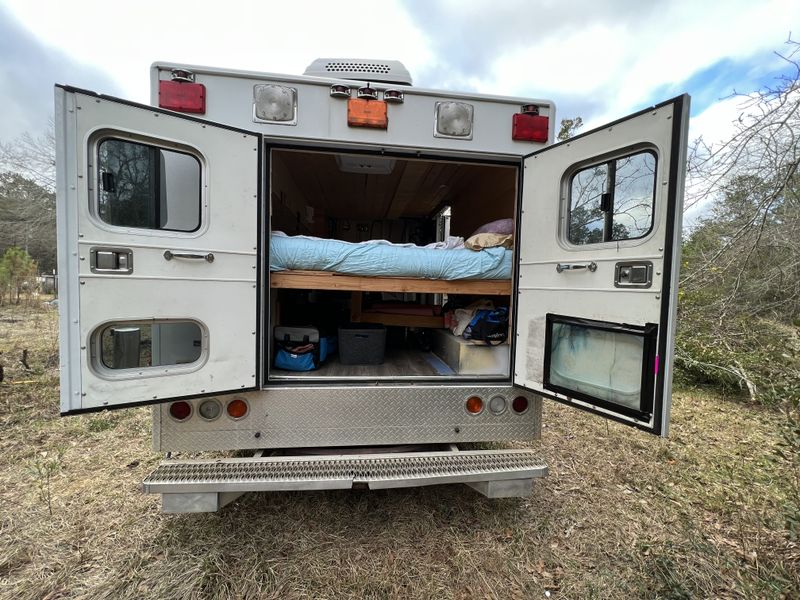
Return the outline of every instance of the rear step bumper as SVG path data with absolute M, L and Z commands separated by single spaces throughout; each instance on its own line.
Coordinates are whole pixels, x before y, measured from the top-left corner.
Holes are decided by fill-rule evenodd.
M 146 493 L 162 493 L 162 504 L 164 512 L 204 512 L 217 510 L 245 492 L 267 491 L 350 489 L 357 485 L 366 485 L 370 490 L 455 483 L 464 483 L 490 497 L 524 496 L 530 493 L 533 480 L 547 475 L 547 467 L 534 452 L 526 450 L 488 450 L 484 451 L 458 451 L 349 455 L 272 457 L 180 461 L 166 460 L 142 482 Z

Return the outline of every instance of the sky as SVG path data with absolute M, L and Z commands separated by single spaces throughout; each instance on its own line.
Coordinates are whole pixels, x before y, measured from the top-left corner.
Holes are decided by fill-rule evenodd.
M 317 57 L 400 59 L 409 69 L 416 85 L 429 88 L 552 99 L 556 104 L 559 118 L 581 116 L 588 127 L 597 126 L 684 92 L 692 94 L 691 139 L 701 136 L 709 143 L 724 139 L 738 113 L 734 92 L 749 92 L 772 82 L 787 66 L 777 55 L 792 32 L 800 40 L 800 2 L 796 0 L 659 0 L 411 0 L 252 2 L 242 1 L 208 2 L 169 0 L 117 3 L 106 0 L 0 0 L 0 95 L 5 109 L 0 124 L 0 141 L 12 140 L 24 132 L 41 133 L 53 111 L 53 83 L 65 83 L 146 103 L 149 99 L 149 65 L 156 60 L 299 75 Z

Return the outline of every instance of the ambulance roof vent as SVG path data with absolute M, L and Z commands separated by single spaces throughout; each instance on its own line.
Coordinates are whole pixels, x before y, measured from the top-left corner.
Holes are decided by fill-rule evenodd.
M 349 79 L 361 81 L 378 82 L 407 85 L 412 85 L 412 79 L 409 72 L 401 62 L 394 60 L 353 59 L 325 58 L 315 59 L 306 69 L 304 75 L 342 79 Z

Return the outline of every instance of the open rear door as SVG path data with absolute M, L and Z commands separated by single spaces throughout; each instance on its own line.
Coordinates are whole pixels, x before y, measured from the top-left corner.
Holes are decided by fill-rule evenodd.
M 667 434 L 670 402 L 689 100 L 687 94 L 525 157 L 519 234 L 518 291 L 514 385 L 662 436 Z
M 257 301 L 260 146 L 260 135 L 212 124 L 158 109 L 61 86 L 56 87 L 58 258 L 60 286 L 61 414 L 165 401 L 169 399 L 253 388 L 257 385 Z

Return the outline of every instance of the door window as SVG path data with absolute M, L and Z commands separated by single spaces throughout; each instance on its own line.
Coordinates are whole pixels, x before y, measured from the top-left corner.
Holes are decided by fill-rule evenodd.
M 190 232 L 199 229 L 201 210 L 201 169 L 199 160 L 193 155 L 157 147 L 152 145 L 113 138 L 108 138 L 99 143 L 98 150 L 97 215 L 105 222 L 112 225 L 138 228 Z
M 618 412 L 635 416 L 648 414 L 652 411 L 653 385 L 656 368 L 655 349 L 657 325 L 649 325 L 642 327 L 614 324 L 548 314 L 546 331 L 545 388 L 600 405 L 612 406 Z
M 568 241 L 578 245 L 642 238 L 651 231 L 653 223 L 655 189 L 656 157 L 652 151 L 643 151 L 590 166 L 577 171 L 571 177 L 569 187 Z
M 99 347 L 98 358 L 104 368 L 113 370 L 128 369 L 137 369 L 173 365 L 184 365 L 196 362 L 200 359 L 203 348 L 203 330 L 197 322 L 189 321 L 179 321 L 159 322 L 122 322 L 106 325 L 98 334 Z

